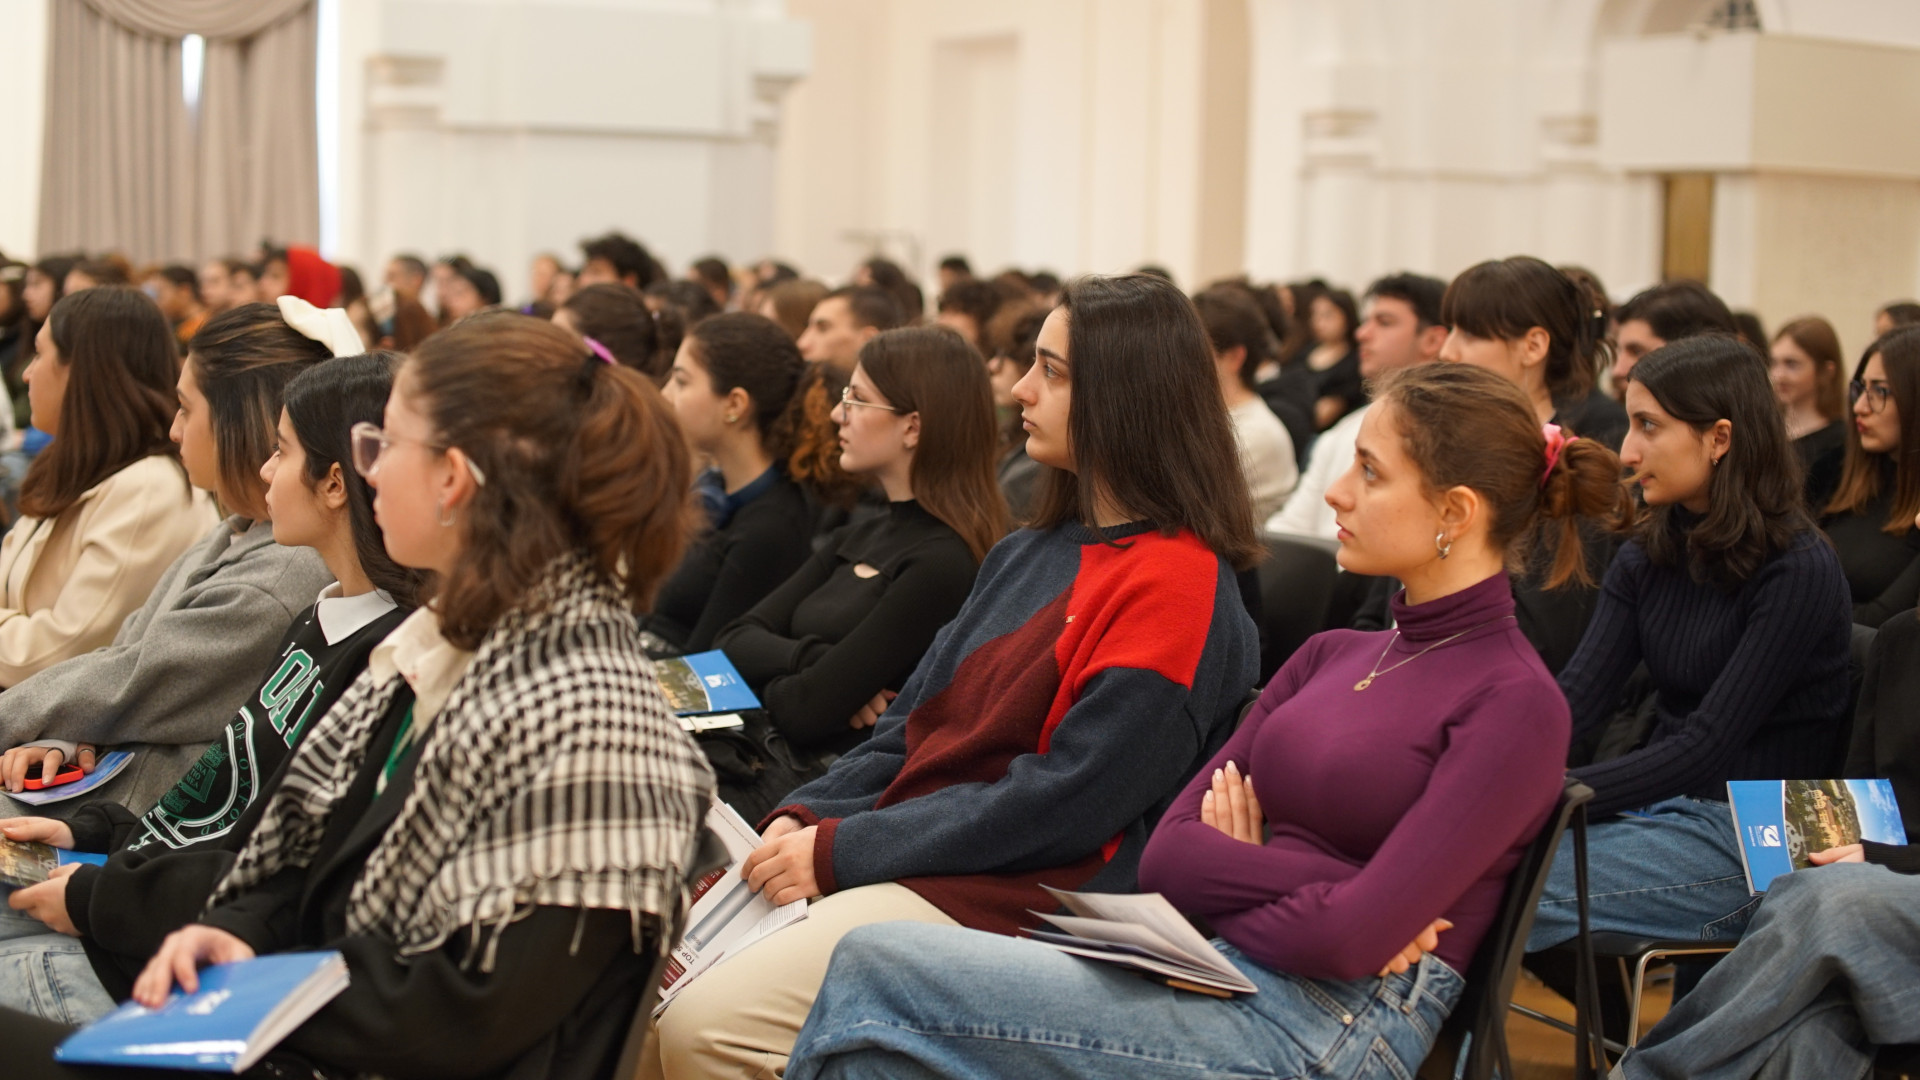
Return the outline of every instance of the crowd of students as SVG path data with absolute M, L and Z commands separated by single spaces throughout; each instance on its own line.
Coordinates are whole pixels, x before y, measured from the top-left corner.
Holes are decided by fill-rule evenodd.
M 1742 943 L 1617 1068 L 1626 1076 L 1864 1075 L 1874 1044 L 1919 1041 L 1916 856 L 1900 845 L 1834 849 L 1760 899 L 1747 891 L 1727 780 L 1888 776 L 1919 833 L 1920 473 L 1900 450 L 1920 429 L 1920 306 L 1893 304 L 1850 370 L 1831 324 L 1809 315 L 1766 337 L 1696 282 L 1659 284 L 1615 308 L 1593 274 L 1518 255 L 1441 279 L 1394 273 L 1354 295 L 1321 282 L 1216 281 L 1188 297 L 1160 270 L 1070 281 L 943 260 L 935 297 L 882 257 L 833 288 L 774 261 L 739 269 L 705 258 L 677 280 L 640 243 L 615 232 L 534 262 L 528 302 L 510 311 L 498 276 L 463 256 L 391 259 L 378 290 L 305 248 L 139 271 L 110 256 L 0 265 L 0 367 L 17 393 L 1 467 L 19 509 L 0 545 L 0 777 L 8 791 L 131 750 L 126 770 L 87 796 L 0 820 L 0 835 L 107 856 L 8 895 L 0 923 L 0 1030 L 23 1077 L 92 1075 L 50 1059 L 60 1037 L 128 999 L 154 1005 L 204 965 L 294 949 L 340 949 L 353 981 L 270 1059 L 279 1076 L 607 1077 L 675 916 L 701 816 L 716 795 L 763 830 L 743 872 L 774 903 L 812 899 L 808 917 L 693 981 L 649 1027 L 642 1076 L 1410 1075 L 1428 1055 L 1521 860 L 1571 775 L 1594 789 L 1585 896 L 1595 930 Z M 1162 892 L 1260 991 L 1224 1001 L 1162 986 L 1021 939 L 1055 903 L 1042 888 Z M 656 658 L 722 650 L 763 703 L 736 728 L 684 733 L 653 674 Z M 1529 966 L 1569 995 L 1580 891 L 1563 849 L 1532 921 Z M 1343 602 L 1304 613 L 1260 583 L 1292 558 L 1336 552 Z M 1269 633 L 1280 616 L 1324 630 L 1295 649 Z

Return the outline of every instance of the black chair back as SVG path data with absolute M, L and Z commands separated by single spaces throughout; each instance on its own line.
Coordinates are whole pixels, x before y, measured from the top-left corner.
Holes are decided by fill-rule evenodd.
M 686 864 L 678 910 L 665 929 L 658 953 L 648 973 L 643 994 L 626 1038 L 615 1070 L 610 1080 L 629 1080 L 637 1074 L 641 1056 L 651 1030 L 651 1015 L 658 1002 L 667 963 L 684 930 L 684 923 L 689 905 L 687 899 L 698 882 L 709 873 L 726 867 L 730 861 L 724 843 L 709 829 L 703 826 L 695 837 L 693 850 Z
M 1466 987 L 1436 1041 L 1435 1047 L 1419 1074 L 1424 1077 L 1452 1077 L 1462 1041 L 1468 1042 L 1462 1080 L 1490 1080 L 1494 1076 L 1514 1077 L 1506 1036 L 1508 1008 L 1519 973 L 1538 904 L 1563 836 L 1577 816 L 1584 822 L 1584 806 L 1594 795 L 1590 788 L 1569 776 L 1554 813 L 1533 840 L 1511 876 L 1498 917 L 1483 940 L 1465 976 Z
M 1327 614 L 1341 573 L 1333 553 L 1337 546 L 1306 538 L 1267 534 L 1262 537 L 1269 556 L 1258 566 L 1263 625 L 1260 682 L 1264 683 L 1308 638 L 1327 628 Z

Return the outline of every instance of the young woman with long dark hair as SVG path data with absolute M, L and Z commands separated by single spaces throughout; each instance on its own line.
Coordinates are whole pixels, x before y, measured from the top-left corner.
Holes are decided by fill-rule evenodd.
M 143 807 L 157 801 L 223 731 L 276 651 L 289 624 L 332 579 L 315 550 L 277 545 L 260 468 L 272 454 L 284 387 L 291 378 L 339 351 L 360 353 L 358 336 L 296 298 L 279 305 L 249 303 L 212 318 L 196 336 L 179 375 L 172 435 L 190 483 L 215 497 L 230 514 L 169 565 L 140 607 L 121 624 L 110 644 L 42 670 L 0 694 L 0 744 L 8 747 L 0 772 L 9 790 L 20 791 L 30 769 L 49 776 L 65 761 L 91 770 L 97 759 L 91 747 L 108 745 L 138 751 L 124 773 L 105 786 L 55 807 L 55 816 L 67 816 L 87 802 L 105 799 Z M 306 330 L 289 325 L 288 310 Z
M 1596 441 L 1548 437 L 1523 394 L 1505 379 L 1461 365 L 1421 365 L 1384 379 L 1357 440 L 1356 460 L 1326 495 L 1340 518 L 1340 564 L 1350 571 L 1404 580 L 1394 631 L 1322 633 L 1291 657 L 1232 736 L 1173 801 L 1145 849 L 1138 881 L 1217 930 L 1214 946 L 1259 989 L 1227 1001 L 1176 991 L 1037 944 L 949 927 L 902 923 L 853 930 L 840 943 L 786 1075 L 790 1077 L 1169 1076 L 1336 1076 L 1382 1080 L 1414 1074 L 1463 988 L 1462 974 L 1497 916 L 1511 871 L 1557 802 L 1569 729 L 1566 703 L 1515 623 L 1507 571 L 1543 523 L 1571 535 L 1581 519 L 1617 509 L 1617 458 Z M 1577 560 L 1563 558 L 1556 576 L 1578 573 Z
M 1169 281 L 1136 275 L 1072 282 L 1040 334 L 1037 363 L 1015 388 L 1032 457 L 1047 469 L 1033 523 L 994 547 L 967 602 L 880 717 L 871 739 L 838 758 L 826 775 L 793 792 L 764 825 L 764 844 L 746 862 L 750 885 L 777 903 L 823 895 L 806 918 L 700 976 L 661 1015 L 642 1076 L 744 1076 L 779 1067 L 806 1015 L 836 941 L 855 926 L 901 918 L 1010 932 L 1035 923 L 1027 909 L 1051 905 L 1039 884 L 1106 891 L 1131 889 L 1149 829 L 1183 781 L 1226 739 L 1256 675 L 1258 641 L 1236 587 L 1235 572 L 1256 562 L 1260 552 L 1230 423 L 1214 378 L 1211 347 L 1193 306 Z
M 1838 336 L 1829 322 L 1818 316 L 1807 316 L 1790 321 L 1775 334 L 1770 350 L 1770 377 L 1784 413 L 1788 432 L 1806 475 L 1807 505 L 1812 513 L 1819 514 L 1837 489 L 1846 458 L 1849 405 Z
M 72 875 L 14 891 L 10 912 L 0 924 L 0 1004 L 69 1024 L 89 1021 L 121 998 L 165 935 L 194 920 L 259 816 L 256 803 L 300 739 L 364 669 L 373 650 L 415 605 L 419 577 L 386 556 L 366 482 L 353 469 L 348 437 L 353 424 L 379 420 L 391 388 L 396 355 L 377 354 L 324 361 L 288 383 L 273 453 L 262 469 L 276 544 L 317 550 L 335 580 L 289 627 L 259 686 L 198 761 L 151 807 L 98 803 L 84 807 L 68 821 L 32 817 L 0 821 L 0 835 L 111 856 L 104 866 L 81 865 Z
M 1920 530 L 1913 522 L 1920 509 L 1920 326 L 1893 330 L 1870 345 L 1855 370 L 1849 390 L 1852 412 L 1845 463 L 1836 491 L 1823 509 L 1820 521 L 1840 558 L 1854 604 L 1854 622 L 1876 627 L 1898 612 L 1913 608 L 1920 597 Z
M 793 574 L 714 638 L 763 702 L 765 721 L 788 749 L 761 747 L 784 767 L 720 764 L 722 795 L 754 820 L 800 783 L 820 773 L 819 756 L 842 753 L 865 740 L 893 694 L 901 690 L 939 631 L 962 607 L 985 553 L 1006 533 L 1006 510 L 994 474 L 996 438 L 990 384 L 979 353 L 949 328 L 919 327 L 884 332 L 867 343 L 834 415 L 840 431 L 841 466 L 849 475 L 872 479 L 887 496 L 886 512 L 843 527 Z
M 1589 881 L 1593 929 L 1664 938 L 1738 938 L 1757 901 L 1747 887 L 1739 841 L 1725 796 L 1727 780 L 1832 776 L 1844 747 L 1851 618 L 1840 560 L 1803 511 L 1797 463 L 1765 368 L 1749 346 L 1729 336 L 1703 335 L 1658 348 L 1636 364 L 1625 394 L 1632 424 L 1621 455 L 1650 510 L 1608 570 L 1588 633 L 1559 679 L 1571 707 L 1576 741 L 1601 728 L 1617 710 L 1621 685 L 1637 665 L 1645 664 L 1657 694 L 1652 729 L 1637 747 L 1617 758 L 1571 770 L 1597 793 L 1589 808 Z M 1575 878 L 1570 851 L 1563 846 L 1543 895 L 1528 947 L 1536 952 L 1577 934 Z M 1539 969 L 1553 981 L 1563 979 L 1549 958 Z
M 300 739 L 248 840 L 196 922 L 168 936 L 132 986 L 133 1000 L 155 1006 L 176 986 L 196 988 L 198 966 L 287 951 L 335 948 L 345 954 L 351 984 L 280 1045 L 293 1074 L 596 1079 L 610 1075 L 678 901 L 688 858 L 711 792 L 711 773 L 677 724 L 644 652 L 634 618 L 682 552 L 691 522 L 689 452 L 646 376 L 603 360 L 553 324 L 510 313 L 481 313 L 432 337 L 402 366 L 381 425 L 354 428 L 355 464 L 374 486 L 376 517 L 393 560 L 429 574 L 429 600 L 391 634 L 341 700 Z M 8 1013 L 0 1022 L 9 1047 L 50 1045 L 62 1029 Z M 16 1048 L 26 1077 L 73 1075 Z
M 19 487 L 22 516 L 0 542 L 0 686 L 12 685 L 50 666 L 108 644 L 124 619 L 142 605 L 166 569 L 218 520 L 209 497 L 191 487 L 168 433 L 181 361 L 164 317 L 147 295 L 128 287 L 99 287 L 58 300 L 40 330 L 25 375 L 34 426 L 57 439 L 35 457 Z

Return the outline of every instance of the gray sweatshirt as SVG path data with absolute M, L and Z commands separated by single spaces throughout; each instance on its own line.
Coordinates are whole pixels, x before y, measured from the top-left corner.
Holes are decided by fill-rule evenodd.
M 166 570 L 143 606 L 125 619 L 111 644 L 49 667 L 0 693 L 0 749 L 48 738 L 135 751 L 135 757 L 120 776 L 82 797 L 37 808 L 10 807 L 22 812 L 62 818 L 88 802 L 113 801 L 140 814 L 181 778 L 230 721 L 276 659 L 274 652 L 295 616 L 311 605 L 332 579 L 318 553 L 307 547 L 281 547 L 273 541 L 271 524 L 235 516 L 220 523 Z

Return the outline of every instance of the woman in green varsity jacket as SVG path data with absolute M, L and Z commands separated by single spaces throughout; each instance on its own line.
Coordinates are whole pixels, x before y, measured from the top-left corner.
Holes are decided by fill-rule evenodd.
M 82 1023 L 111 1009 L 114 1000 L 102 982 L 122 990 L 168 933 L 194 920 L 251 829 L 254 805 L 304 731 L 326 711 L 367 664 L 370 651 L 414 608 L 419 576 L 389 559 L 373 516 L 370 488 L 351 467 L 348 432 L 354 423 L 379 420 L 391 387 L 397 354 L 374 354 L 325 361 L 287 383 L 274 453 L 261 470 L 277 543 L 317 549 L 335 580 L 293 623 L 265 680 L 186 775 L 144 813 L 112 803 L 87 805 L 68 822 L 41 817 L 0 821 L 0 835 L 112 856 L 102 866 L 84 865 L 41 885 L 14 890 L 10 910 L 0 913 L 0 1004 L 68 1023 Z

